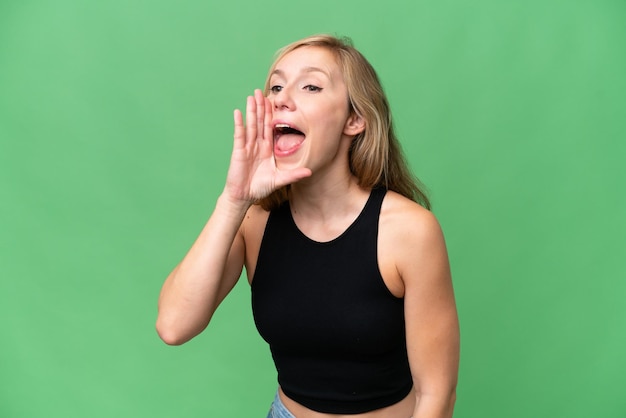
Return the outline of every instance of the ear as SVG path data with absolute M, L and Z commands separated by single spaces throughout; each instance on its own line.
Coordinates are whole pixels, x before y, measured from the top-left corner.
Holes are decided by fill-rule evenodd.
M 355 136 L 363 132 L 366 126 L 365 120 L 354 112 L 353 111 L 348 118 L 344 127 L 343 134 L 350 136 Z

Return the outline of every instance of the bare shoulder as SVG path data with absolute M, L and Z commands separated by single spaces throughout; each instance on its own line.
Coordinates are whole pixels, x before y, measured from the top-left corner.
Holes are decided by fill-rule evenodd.
M 247 231 L 254 232 L 259 229 L 263 230 L 267 221 L 269 214 L 269 212 L 265 210 L 259 205 L 254 204 L 250 207 L 246 213 L 245 217 L 242 223 L 242 230 Z
M 404 243 L 417 243 L 421 241 L 427 241 L 441 239 L 443 234 L 438 220 L 432 212 L 413 201 L 393 191 L 388 191 L 381 209 L 381 226 L 386 230 L 393 235 L 394 239 L 399 240 Z
M 259 205 L 252 205 L 248 210 L 240 228 L 240 232 L 244 242 L 245 248 L 245 264 L 249 282 L 251 282 L 255 271 L 259 250 L 269 215 L 269 212 L 265 210 Z
M 386 266 L 393 265 L 404 288 L 411 280 L 419 280 L 427 276 L 426 272 L 435 268 L 446 270 L 448 259 L 442 230 L 438 221 L 434 214 L 417 203 L 397 193 L 388 191 L 381 209 L 379 240 L 379 255 Z

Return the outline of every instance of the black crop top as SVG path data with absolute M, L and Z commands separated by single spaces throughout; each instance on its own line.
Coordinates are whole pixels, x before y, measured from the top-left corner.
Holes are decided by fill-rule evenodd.
M 252 287 L 252 307 L 256 326 L 262 337 L 269 343 L 281 388 L 288 397 L 314 411 L 338 414 L 357 414 L 392 405 L 407 396 L 413 386 L 406 349 L 403 299 L 393 296 L 384 283 L 378 268 L 377 257 L 378 220 L 385 190 L 374 189 L 360 215 L 342 235 L 328 242 L 316 242 L 304 235 L 294 223 L 288 202 L 270 213 L 261 245 Z

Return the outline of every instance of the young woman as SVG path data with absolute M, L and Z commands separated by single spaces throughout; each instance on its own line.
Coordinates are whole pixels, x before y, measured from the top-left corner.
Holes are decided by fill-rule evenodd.
M 392 127 L 389 106 L 377 76 L 370 64 L 347 40 L 324 35 L 306 38 L 282 48 L 269 72 L 264 95 L 259 89 L 247 100 L 245 125 L 241 111 L 234 111 L 234 147 L 225 186 L 206 225 L 184 259 L 165 280 L 159 301 L 157 332 L 167 344 L 183 344 L 206 328 L 215 310 L 236 283 L 245 266 L 252 293 L 254 319 L 260 334 L 269 344 L 277 368 L 279 387 L 268 417 L 358 417 L 443 418 L 452 416 L 459 360 L 459 328 L 446 249 L 442 232 L 418 183 L 408 172 Z

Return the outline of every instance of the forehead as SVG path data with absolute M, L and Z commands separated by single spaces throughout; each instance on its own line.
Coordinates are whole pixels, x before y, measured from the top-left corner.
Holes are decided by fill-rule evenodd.
M 309 46 L 303 46 L 289 52 L 280 58 L 274 65 L 272 73 L 285 74 L 311 71 L 312 70 L 321 70 L 331 78 L 341 77 L 341 72 L 335 55 L 328 49 L 323 47 Z

